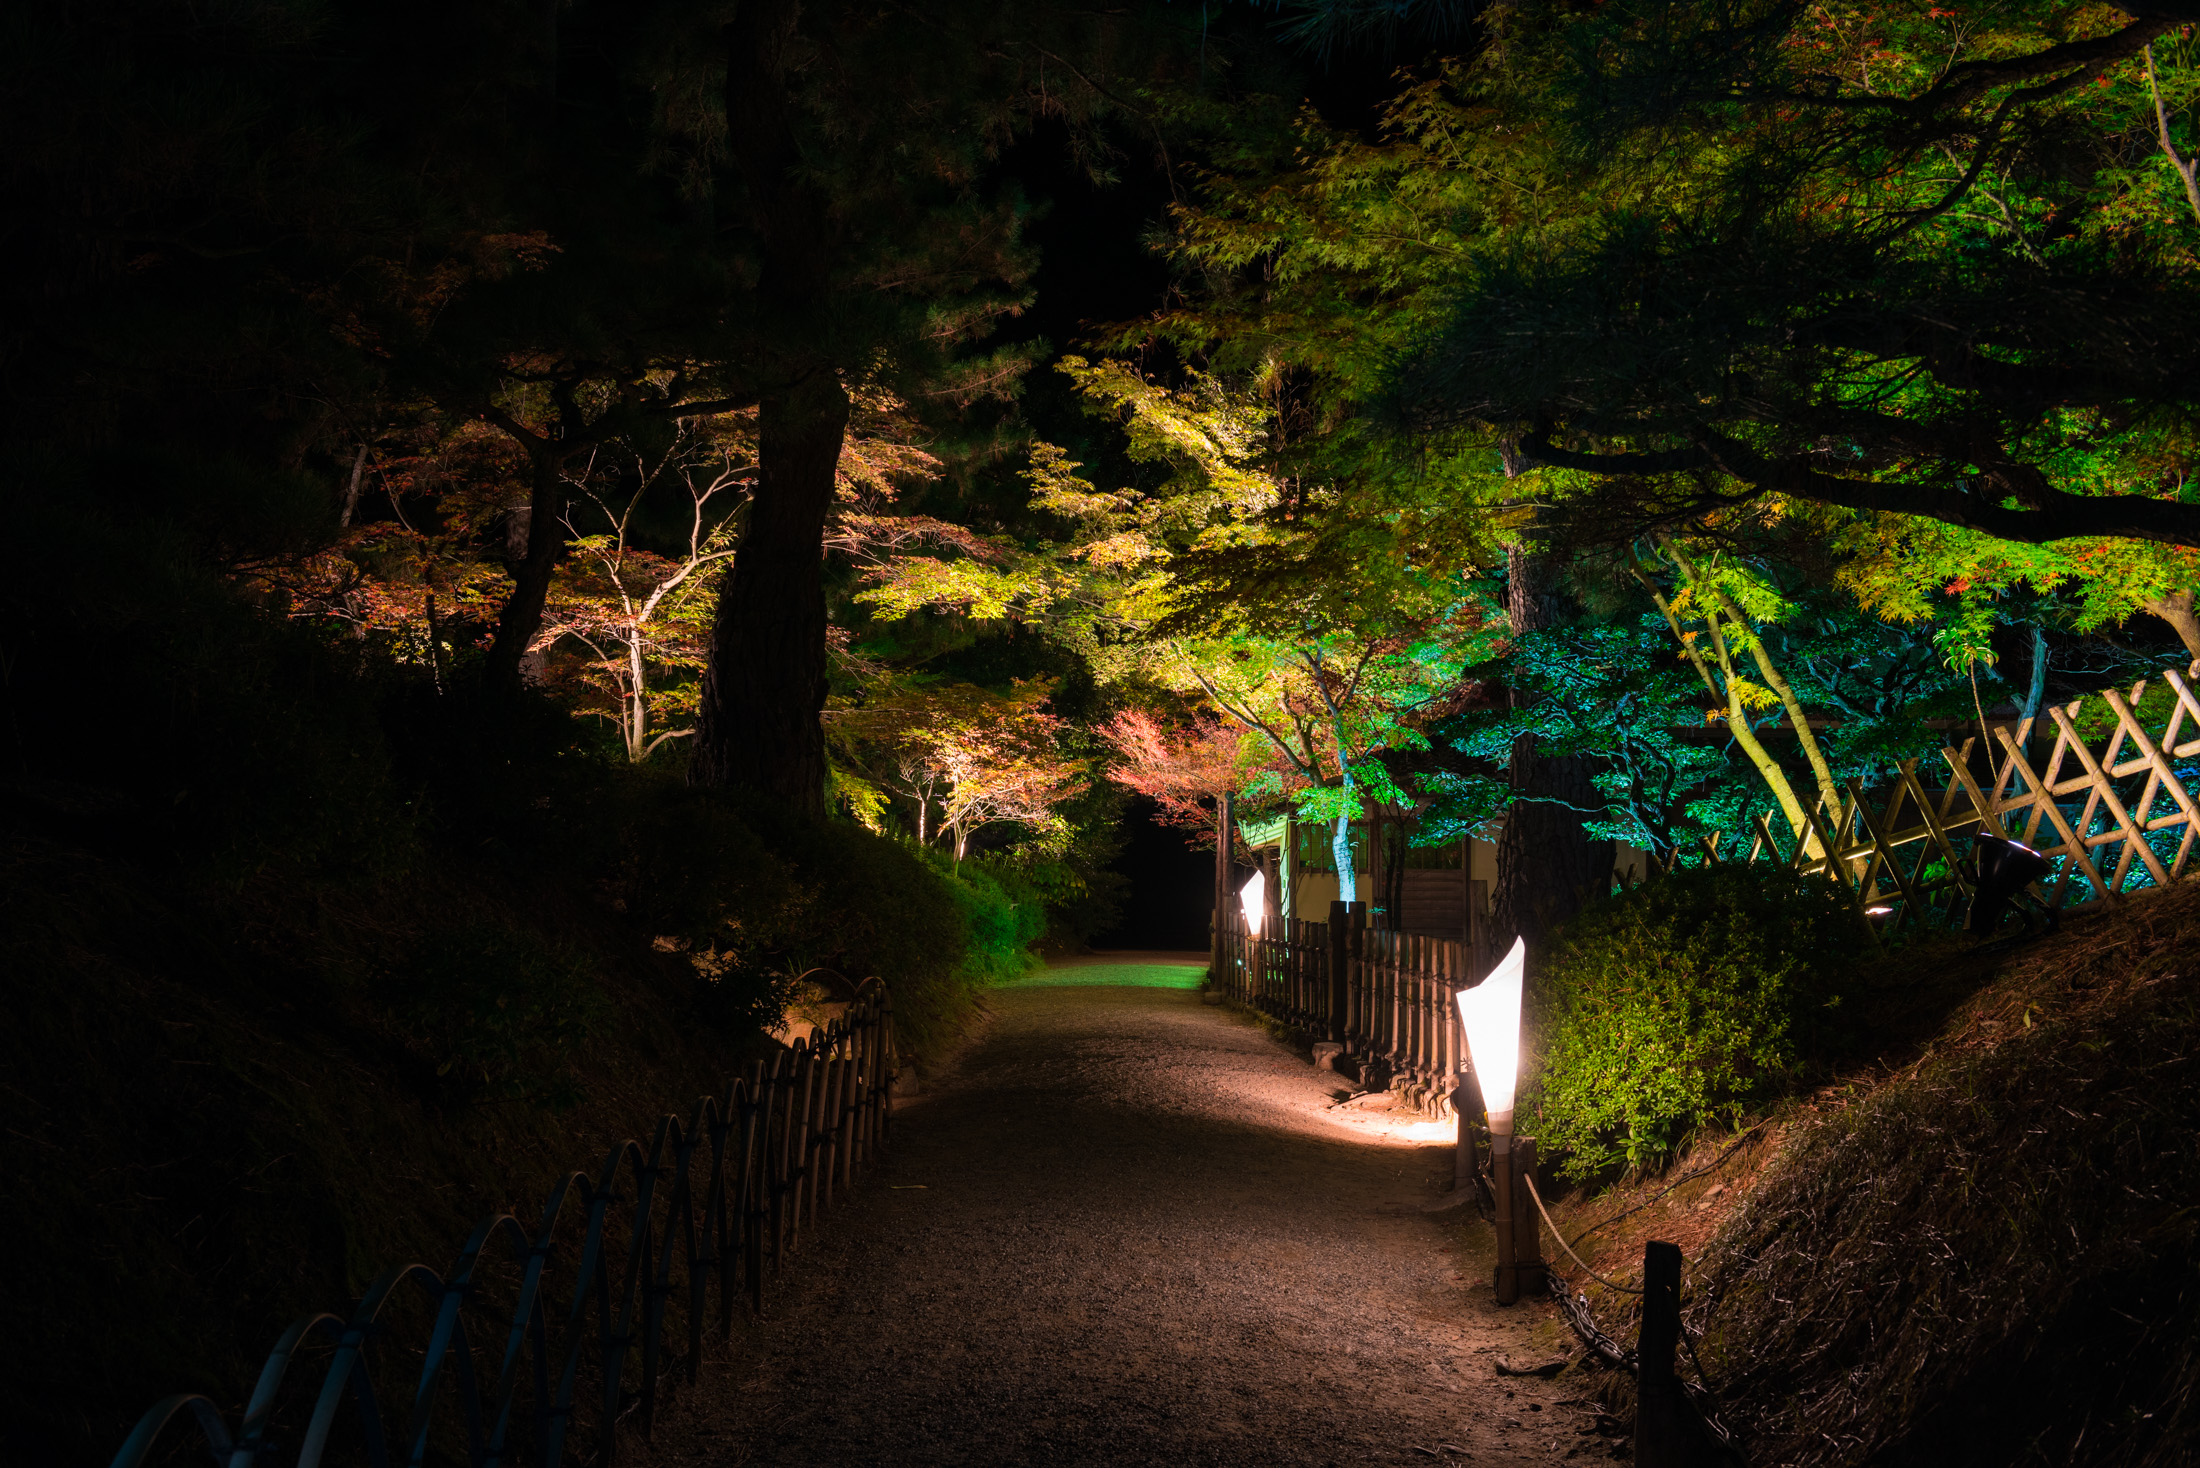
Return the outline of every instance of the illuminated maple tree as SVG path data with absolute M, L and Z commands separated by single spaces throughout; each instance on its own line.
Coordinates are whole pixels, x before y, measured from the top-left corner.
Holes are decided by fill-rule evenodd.
M 1223 798 L 1235 791 L 1245 772 L 1241 733 L 1218 719 L 1195 717 L 1183 726 L 1167 726 L 1142 709 L 1123 710 L 1097 729 L 1118 756 L 1107 772 L 1108 779 L 1154 801 L 1164 822 L 1200 833 L 1192 839 L 1195 846 L 1212 845 L 1221 829 Z
M 945 838 L 958 860 L 967 855 L 972 836 L 992 824 L 1019 824 L 1044 841 L 1061 841 L 1070 833 L 1057 808 L 1090 787 L 1086 762 L 1062 751 L 1067 722 L 1046 710 L 1053 684 L 1041 679 L 1017 683 L 1004 695 L 967 683 L 900 689 L 856 707 L 828 712 L 835 742 L 913 808 L 913 825 L 920 844 Z

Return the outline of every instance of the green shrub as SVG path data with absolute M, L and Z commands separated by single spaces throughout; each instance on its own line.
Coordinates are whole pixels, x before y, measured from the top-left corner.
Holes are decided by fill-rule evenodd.
M 608 776 L 561 815 L 546 813 L 546 830 L 519 837 L 522 845 L 575 847 L 593 841 L 600 884 L 652 938 L 687 955 L 709 979 L 711 1008 L 726 1022 L 772 1023 L 801 973 L 829 968 L 856 982 L 877 975 L 892 986 L 898 1036 L 905 1050 L 926 1059 L 960 1032 L 984 986 L 1023 974 L 1045 922 L 1044 901 L 1011 866 L 975 859 L 962 861 L 847 822 L 807 820 L 731 794 L 698 791 L 645 773 Z
M 1541 1038 L 1541 1072 L 1524 1097 L 1544 1147 L 1566 1153 L 1563 1174 L 1581 1180 L 1621 1163 L 1637 1168 L 1664 1161 L 1691 1130 L 1712 1123 L 1731 1123 L 1782 1088 L 1803 1065 L 1839 1044 L 1846 1027 L 1849 978 L 1864 939 L 1853 904 L 1838 888 L 1819 880 L 1729 867 L 1677 872 L 1618 896 L 1582 914 L 1560 934 L 1537 994 L 1533 1028 Z
M 1038 939 L 1048 951 L 1073 953 L 1082 951 L 1095 935 L 1106 932 L 1119 924 L 1130 884 L 1128 878 L 1114 871 L 1101 869 L 1099 864 L 1119 856 L 1126 842 L 1111 832 L 1104 837 L 1087 837 L 1077 860 L 1050 858 L 1018 863 L 1014 872 L 1029 886 L 1043 909 L 1043 931 Z
M 1046 929 L 1046 900 L 1026 874 L 1003 862 L 967 859 L 944 872 L 970 929 L 968 966 L 974 978 L 989 986 L 1021 977 L 1035 962 L 1030 950 Z

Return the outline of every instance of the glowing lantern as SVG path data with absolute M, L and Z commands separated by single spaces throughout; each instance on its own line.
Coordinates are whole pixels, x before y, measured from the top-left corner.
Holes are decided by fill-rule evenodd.
M 1533 1170 L 1533 1139 L 1521 1139 L 1516 1151 L 1513 1132 L 1525 955 L 1524 941 L 1517 939 L 1504 958 L 1477 987 L 1456 994 L 1463 1029 L 1489 1121 L 1496 1238 L 1495 1298 L 1500 1305 L 1517 1302 L 1524 1288 L 1540 1289 L 1543 1276 L 1534 1216 L 1521 1206 L 1519 1189 L 1533 1186 L 1515 1174 Z M 1465 1150 L 1470 1135 L 1468 1119 L 1463 1113 L 1458 1119 L 1460 1146 Z
M 1514 946 L 1478 987 L 1458 991 L 1456 998 L 1476 1077 L 1488 1115 L 1492 1138 L 1511 1137 L 1516 1089 L 1525 950 L 1524 942 L 1516 938 Z
M 1239 891 L 1248 933 L 1257 938 L 1261 933 L 1265 911 L 1265 875 L 1256 869 Z

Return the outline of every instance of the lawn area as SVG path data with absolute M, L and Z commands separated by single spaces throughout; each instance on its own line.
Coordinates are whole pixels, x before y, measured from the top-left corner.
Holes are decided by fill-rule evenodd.
M 1203 959 L 1140 958 L 1135 960 L 1110 961 L 1085 958 L 1052 965 L 997 986 L 1007 988 L 1071 986 L 1131 986 L 1190 990 L 1199 988 L 1206 966 Z

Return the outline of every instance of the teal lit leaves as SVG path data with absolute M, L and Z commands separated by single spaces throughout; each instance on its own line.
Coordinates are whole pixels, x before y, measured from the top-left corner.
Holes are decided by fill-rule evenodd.
M 1587 624 L 1530 633 L 1513 640 L 1503 679 L 1525 695 L 1525 707 L 1474 711 L 1445 724 L 1437 736 L 1452 754 L 1471 763 L 1423 778 L 1424 791 L 1435 798 L 1430 820 L 1445 835 L 1466 833 L 1498 813 L 1512 797 L 1503 769 L 1517 737 L 1533 735 L 1546 756 L 1586 755 L 1598 761 L 1594 780 L 1607 805 L 1585 822 L 1593 835 L 1662 853 L 1730 824 L 1732 812 L 1702 808 L 1706 786 L 1719 784 L 1730 763 L 1718 739 L 1706 737 L 1700 684 L 1673 655 L 1671 638 L 1661 619 L 1652 616 L 1632 624 Z

